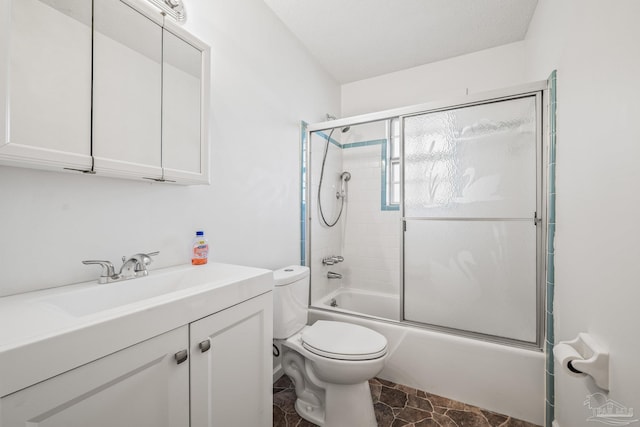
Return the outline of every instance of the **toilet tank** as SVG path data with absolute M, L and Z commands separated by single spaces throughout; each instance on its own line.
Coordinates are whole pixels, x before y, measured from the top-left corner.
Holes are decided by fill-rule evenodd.
M 275 284 L 274 293 L 274 339 L 286 339 L 298 332 L 306 325 L 307 321 L 309 294 L 309 268 L 304 266 L 290 266 L 274 271 L 274 280 Z

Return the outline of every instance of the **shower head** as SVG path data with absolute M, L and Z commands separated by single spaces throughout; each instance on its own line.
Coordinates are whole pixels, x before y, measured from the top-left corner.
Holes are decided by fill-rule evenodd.
M 340 179 L 345 181 L 345 182 L 350 180 L 351 178 L 351 174 L 349 173 L 351 172 L 345 171 L 341 173 L 340 178 Z
M 331 114 L 327 113 L 325 116 L 327 121 L 337 120 L 337 117 Z M 346 126 L 346 127 L 341 128 L 341 132 L 344 133 L 348 132 L 350 130 L 350 126 Z

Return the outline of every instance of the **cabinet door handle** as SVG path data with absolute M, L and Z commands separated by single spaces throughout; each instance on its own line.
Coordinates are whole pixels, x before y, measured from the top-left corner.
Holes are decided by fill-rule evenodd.
M 186 349 L 175 353 L 175 359 L 177 362 L 177 364 L 180 364 L 184 362 L 188 359 L 188 352 Z
M 208 339 L 199 343 L 199 347 L 202 353 L 206 352 L 211 348 L 211 344 L 209 339 Z

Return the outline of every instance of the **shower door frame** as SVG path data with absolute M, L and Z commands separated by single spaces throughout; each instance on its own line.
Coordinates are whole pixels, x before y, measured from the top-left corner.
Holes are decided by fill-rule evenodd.
M 548 156 L 549 130 L 547 117 L 549 109 L 549 84 L 544 80 L 507 88 L 456 97 L 446 100 L 431 102 L 306 125 L 305 133 L 306 167 L 306 187 L 304 196 L 306 205 L 305 228 L 305 264 L 310 267 L 312 239 L 311 228 L 312 215 L 309 203 L 311 199 L 311 133 L 396 118 L 400 120 L 400 202 L 400 231 L 399 254 L 400 265 L 399 320 L 393 320 L 374 317 L 378 321 L 415 327 L 537 351 L 543 351 L 545 328 L 545 294 L 547 207 L 547 170 L 549 161 Z M 530 96 L 536 96 L 536 118 L 537 122 L 536 151 L 536 217 L 531 220 L 537 220 L 536 245 L 536 342 L 522 341 L 493 335 L 418 322 L 409 321 L 404 318 L 404 229 L 406 220 L 404 209 L 404 120 L 408 117 L 521 98 Z M 353 314 L 353 316 L 371 319 L 371 316 Z M 322 307 L 312 306 L 316 310 L 331 311 Z M 311 303 L 311 283 L 309 295 L 309 307 Z

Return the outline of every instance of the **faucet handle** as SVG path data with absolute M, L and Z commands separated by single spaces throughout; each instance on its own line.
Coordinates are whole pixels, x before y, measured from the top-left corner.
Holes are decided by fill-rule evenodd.
M 135 273 L 142 271 L 143 275 L 147 275 L 147 267 L 152 261 L 151 257 L 159 254 L 159 251 L 156 251 L 148 253 L 139 253 L 132 256 L 129 258 L 136 261 L 134 268 Z
M 86 265 L 99 265 L 103 268 L 102 273 L 98 280 L 98 283 L 106 283 L 108 278 L 115 276 L 115 270 L 113 265 L 110 261 L 100 260 L 85 260 L 81 262 Z
M 140 255 L 145 265 L 148 265 L 153 261 L 151 257 L 159 255 L 160 252 L 158 251 L 153 251 L 155 252 L 136 254 L 139 255 Z
M 324 265 L 333 265 L 337 262 L 336 261 L 333 256 L 331 256 L 323 258 L 322 263 Z
M 323 265 L 333 265 L 344 261 L 344 257 L 335 255 L 327 257 L 324 257 L 322 261 Z

